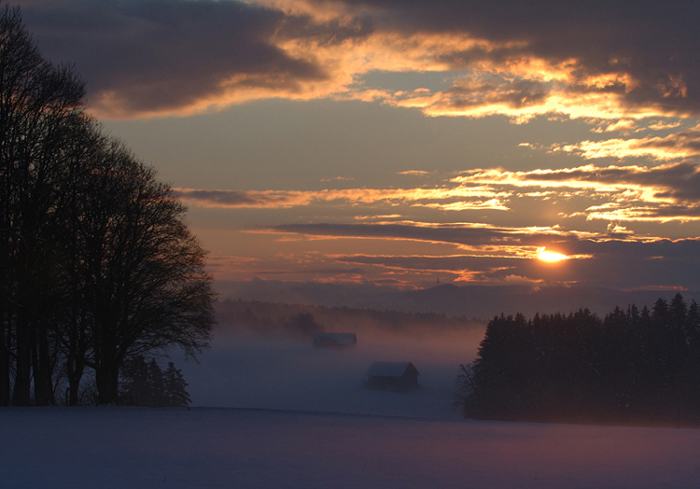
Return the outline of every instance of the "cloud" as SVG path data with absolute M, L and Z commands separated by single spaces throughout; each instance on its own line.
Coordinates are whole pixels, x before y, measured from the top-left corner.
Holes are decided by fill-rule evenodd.
M 88 83 L 90 107 L 103 117 L 126 117 L 173 113 L 188 113 L 224 107 L 235 101 L 284 95 L 294 97 L 329 78 L 321 66 L 308 60 L 292 57 L 273 42 L 275 34 L 287 20 L 282 12 L 240 2 L 153 0 L 142 2 L 136 0 L 83 2 L 76 0 L 22 2 L 24 18 L 45 55 L 51 60 L 74 63 Z
M 614 234 L 577 233 L 554 229 L 502 228 L 472 224 L 451 225 L 416 223 L 379 223 L 354 225 L 314 224 L 282 225 L 269 229 L 278 233 L 292 233 L 335 239 L 358 239 L 403 240 L 437 244 L 453 244 L 459 253 L 436 255 L 404 255 L 400 254 L 380 255 L 362 254 L 328 255 L 327 259 L 332 258 L 344 265 L 380 268 L 387 273 L 409 276 L 429 277 L 438 274 L 451 280 L 497 284 L 503 285 L 516 276 L 535 283 L 583 284 L 591 286 L 630 289 L 641 287 L 678 287 L 696 289 L 700 286 L 700 278 L 695 272 L 700 264 L 700 239 L 683 239 L 674 241 L 669 239 L 633 236 L 623 230 L 613 230 Z M 570 259 L 556 264 L 548 264 L 536 259 L 536 251 L 539 246 L 568 255 Z
M 188 202 L 205 207 L 237 208 L 242 207 L 265 208 L 285 208 L 335 202 L 342 202 L 354 205 L 361 204 L 371 205 L 378 203 L 403 203 L 409 205 L 439 207 L 449 211 L 452 206 L 457 206 L 461 209 L 469 208 L 480 209 L 505 210 L 499 199 L 508 195 L 480 187 L 444 187 L 433 188 L 395 189 L 371 189 L 365 188 L 304 191 L 283 190 L 251 191 L 213 190 L 179 188 L 174 190 L 174 196 Z
M 700 284 L 696 274 L 687 269 L 698 267 L 700 260 L 692 254 L 700 251 L 700 244 L 695 240 L 688 240 L 682 243 L 663 242 L 659 243 L 603 242 L 585 242 L 580 245 L 591 253 L 587 259 L 573 259 L 557 264 L 547 264 L 535 259 L 523 257 L 435 256 L 377 256 L 357 255 L 339 256 L 337 261 L 351 265 L 376 266 L 388 270 L 419 274 L 425 276 L 441 275 L 444 279 L 458 282 L 485 283 L 496 285 L 506 285 L 518 277 L 524 282 L 547 284 L 578 284 L 590 286 L 629 289 L 640 287 L 654 288 L 675 287 L 696 289 Z M 693 249 L 690 253 L 683 251 L 682 247 Z
M 700 206 L 696 205 L 690 206 L 684 206 L 670 205 L 658 207 L 626 205 L 621 206 L 613 203 L 596 206 L 592 206 L 586 209 L 587 219 L 595 219 L 609 221 L 636 221 L 659 222 L 663 223 L 673 221 L 681 221 L 685 222 L 694 221 L 700 221 Z
M 517 257 L 500 257 L 457 255 L 447 256 L 433 256 L 417 255 L 409 256 L 393 255 L 389 256 L 365 255 L 340 255 L 335 257 L 338 262 L 353 265 L 375 266 L 396 272 L 417 273 L 429 276 L 440 274 L 452 281 L 477 283 L 508 282 L 514 270 L 520 269 L 523 261 L 530 259 Z
M 578 155 L 585 159 L 592 159 L 612 157 L 616 158 L 639 157 L 647 157 L 657 160 L 669 160 L 680 159 L 700 155 L 700 125 L 664 137 L 652 136 L 634 139 L 612 139 L 600 141 L 585 141 L 570 145 L 555 145 L 550 148 L 551 152 L 561 151 Z
M 593 233 L 571 232 L 554 227 L 502 227 L 473 223 L 457 223 L 381 222 L 379 223 L 335 224 L 322 223 L 300 224 L 288 224 L 267 228 L 271 232 L 297 234 L 335 239 L 340 238 L 357 238 L 419 241 L 457 245 L 461 249 L 479 251 L 479 256 L 500 255 L 507 258 L 517 256 L 530 258 L 535 256 L 537 248 L 545 246 L 560 250 L 566 254 L 574 254 L 569 252 L 569 245 L 585 237 L 592 238 L 598 237 Z
M 309 204 L 313 199 L 315 194 L 296 191 L 243 191 L 176 188 L 173 192 L 173 196 L 188 202 L 195 203 L 204 207 L 237 208 L 247 207 L 256 208 L 283 208 Z
M 323 182 L 340 181 L 351 181 L 355 179 L 353 177 L 337 176 L 335 177 L 324 177 L 319 180 Z
M 508 206 L 504 205 L 498 198 L 479 202 L 470 202 L 462 201 L 447 203 L 413 204 L 419 206 L 437 209 L 445 211 L 483 210 L 497 210 L 506 211 L 510 210 Z
M 562 218 L 584 216 L 589 220 L 666 222 L 700 220 L 700 164 L 689 160 L 652 167 L 634 165 L 601 167 L 590 165 L 561 169 L 541 169 L 526 171 L 510 171 L 498 168 L 468 170 L 435 187 L 395 189 L 356 188 L 315 190 L 259 190 L 241 191 L 214 189 L 175 189 L 174 196 L 197 206 L 215 208 L 245 208 L 278 209 L 308 206 L 352 206 L 357 217 L 368 216 L 362 207 L 370 207 L 375 213 L 377 206 L 388 206 L 393 210 L 372 215 L 393 215 L 398 218 L 411 210 L 428 209 L 449 212 L 490 210 L 523 215 L 527 208 L 526 199 L 530 202 L 570 202 L 558 212 Z M 394 212 L 401 205 L 401 213 Z
M 155 0 L 147 2 L 132 0 L 84 2 L 76 0 L 23 0 L 24 16 L 30 29 L 49 59 L 74 62 L 89 82 L 91 108 L 103 117 L 130 117 L 189 113 L 213 110 L 249 100 L 277 97 L 296 99 L 324 98 L 378 100 L 399 106 L 422 108 L 425 114 L 478 117 L 501 113 L 523 123 L 540 114 L 559 114 L 571 118 L 636 120 L 651 116 L 697 116 L 700 112 L 700 68 L 695 61 L 700 34 L 695 25 L 700 6 L 687 0 L 665 4 L 646 0 L 633 5 L 611 2 L 562 2 L 516 3 L 506 0 L 478 1 L 304 0 L 260 0 L 256 2 Z M 420 90 L 408 93 L 391 88 L 363 87 L 362 76 L 373 71 L 404 72 L 441 71 L 456 79 L 446 90 Z M 629 131 L 630 122 L 618 127 Z
M 515 215 L 526 222 L 536 204 L 557 205 L 559 221 L 582 216 L 589 220 L 601 220 L 617 223 L 639 221 L 651 222 L 700 221 L 700 165 L 694 161 L 687 160 L 653 167 L 634 165 L 600 167 L 592 164 L 565 169 L 539 169 L 527 171 L 511 171 L 500 168 L 468 170 L 434 187 L 404 188 L 358 188 L 311 190 L 254 190 L 246 191 L 178 188 L 174 190 L 174 196 L 188 203 L 207 208 L 231 208 L 287 209 L 297 207 L 323 207 L 336 210 L 342 208 L 353 214 L 355 220 L 391 216 L 395 219 L 411 215 L 420 216 L 421 209 L 445 212 L 494 211 Z
M 538 116 L 555 114 L 569 118 L 590 121 L 598 119 L 642 118 L 654 116 L 670 115 L 653 107 L 630 108 L 624 105 L 619 94 L 594 89 L 586 90 L 571 90 L 564 74 L 561 80 L 542 80 L 522 67 L 510 72 L 513 67 L 482 66 L 457 79 L 451 88 L 439 92 L 407 94 L 387 100 L 387 104 L 410 108 L 420 108 L 425 115 L 434 117 L 443 116 L 479 118 L 496 115 L 506 115 L 515 124 L 526 123 Z M 559 72 L 557 67 L 549 67 L 552 72 Z
M 649 1 L 635 4 L 632 16 L 629 4 L 592 2 L 559 3 L 547 2 L 519 4 L 506 0 L 487 2 L 449 0 L 404 2 L 395 0 L 295 1 L 272 0 L 266 3 L 289 13 L 302 10 L 321 24 L 332 18 L 343 23 L 366 23 L 373 28 L 362 47 L 373 53 L 381 51 L 374 42 L 376 35 L 395 36 L 394 62 L 388 69 L 403 63 L 403 70 L 418 69 L 413 64 L 422 58 L 425 68 L 466 73 L 451 89 L 431 94 L 417 93 L 405 100 L 394 101 L 399 105 L 421 107 L 430 115 L 462 115 L 476 117 L 499 113 L 522 123 L 539 114 L 555 113 L 576 117 L 612 118 L 640 118 L 652 115 L 698 115 L 700 71 L 693 61 L 699 36 L 692 20 L 700 8 L 692 2 L 678 2 L 671 6 Z M 425 47 L 421 57 L 410 46 L 402 45 L 399 39 L 420 39 Z M 443 38 L 442 49 L 429 43 L 436 38 Z
M 288 224 L 240 231 L 240 239 L 255 244 L 248 249 L 269 249 L 272 253 L 252 254 L 255 258 L 213 256 L 212 272 L 217 278 L 242 279 L 278 276 L 288 280 L 319 283 L 359 283 L 391 281 L 406 287 L 433 285 L 439 275 L 441 283 L 477 283 L 496 286 L 517 283 L 536 285 L 581 285 L 611 289 L 700 290 L 700 237 L 674 240 L 635 233 L 619 224 L 611 224 L 600 232 L 582 232 L 553 227 L 508 227 L 466 222 L 460 223 L 439 223 L 408 221 L 344 224 L 322 223 Z M 557 263 L 547 263 L 537 259 L 537 250 L 544 246 L 547 250 L 566 254 L 570 259 Z M 294 240 L 294 246 L 284 246 L 285 253 L 277 253 L 271 243 Z
M 633 165 L 601 167 L 590 165 L 566 169 L 539 170 L 515 172 L 499 169 L 478 169 L 465 172 L 451 180 L 462 185 L 478 185 L 497 190 L 513 192 L 513 199 L 523 195 L 537 195 L 528 189 L 552 189 L 559 198 L 565 198 L 569 194 L 584 197 L 590 202 L 594 198 L 606 198 L 608 202 L 588 206 L 579 212 L 591 219 L 599 219 L 621 221 L 644 220 L 665 222 L 671 220 L 697 220 L 700 203 L 700 166 L 691 160 L 650 167 Z
M 453 66 L 462 65 L 470 68 L 483 63 L 486 72 L 500 72 L 511 75 L 536 72 L 530 79 L 554 79 L 566 83 L 568 93 L 611 94 L 621 109 L 682 114 L 697 113 L 700 96 L 698 92 L 700 70 L 694 61 L 699 35 L 693 20 L 700 12 L 700 6 L 690 1 L 676 2 L 672 5 L 646 0 L 633 4 L 614 2 L 534 2 L 517 3 L 507 0 L 497 0 L 489 2 L 450 0 L 438 1 L 348 0 L 339 3 L 358 14 L 367 8 L 389 26 L 405 34 L 415 32 L 469 34 L 474 38 L 500 46 L 490 51 L 454 51 L 449 61 Z M 310 1 L 312 5 L 321 6 L 322 2 Z

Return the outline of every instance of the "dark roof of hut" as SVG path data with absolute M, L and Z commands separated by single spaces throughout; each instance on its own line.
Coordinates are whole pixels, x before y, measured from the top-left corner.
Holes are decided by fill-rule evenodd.
M 369 368 L 367 372 L 367 376 L 372 377 L 402 377 L 407 370 L 415 370 L 416 375 L 418 372 L 414 365 L 410 362 L 385 362 L 379 361 L 373 363 Z

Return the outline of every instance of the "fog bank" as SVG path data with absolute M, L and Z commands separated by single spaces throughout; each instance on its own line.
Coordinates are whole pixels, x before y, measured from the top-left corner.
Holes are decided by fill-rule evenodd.
M 182 368 L 194 406 L 248 408 L 358 414 L 371 414 L 439 418 L 460 416 L 452 407 L 455 381 L 460 364 L 472 362 L 484 332 L 483 326 L 476 325 L 469 329 L 438 329 L 418 328 L 402 331 L 387 331 L 371 325 L 358 325 L 355 331 L 358 341 L 357 346 L 340 349 L 314 348 L 310 340 L 279 337 L 261 337 L 242 332 L 233 332 L 225 325 L 217 325 L 210 349 L 201 355 L 199 364 L 178 361 L 178 366 Z M 366 371 L 373 361 L 413 362 L 420 374 L 418 390 L 404 393 L 367 390 L 362 386 Z

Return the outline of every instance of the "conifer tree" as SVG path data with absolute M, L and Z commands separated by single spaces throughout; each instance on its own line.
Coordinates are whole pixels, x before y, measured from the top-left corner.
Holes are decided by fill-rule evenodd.
M 175 368 L 174 362 L 169 362 L 166 371 L 164 372 L 165 394 L 167 401 L 167 405 L 173 407 L 188 407 L 191 402 L 191 399 L 186 389 L 189 384 L 185 381 L 180 369 Z
M 167 368 L 164 372 L 153 357 L 149 362 L 141 355 L 136 355 L 125 362 L 122 371 L 121 404 L 149 407 L 187 407 L 192 401 L 186 389 L 188 385 L 183 376 L 181 370 L 176 368 L 173 362 L 169 362 Z

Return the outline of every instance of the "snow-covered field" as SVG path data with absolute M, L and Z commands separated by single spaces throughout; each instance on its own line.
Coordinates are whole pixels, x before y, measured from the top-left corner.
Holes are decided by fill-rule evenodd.
M 181 409 L 113 408 L 0 409 L 0 488 L 300 488 L 697 488 L 700 477 L 700 430 L 627 428 L 396 418 L 387 417 L 205 408 Z
M 470 421 L 461 419 L 451 406 L 458 364 L 472 360 L 481 335 L 477 330 L 474 334 L 400 335 L 380 333 L 360 335 L 357 348 L 346 350 L 318 350 L 303 342 L 279 339 L 246 338 L 218 333 L 199 365 L 173 357 L 186 377 L 193 400 L 193 410 L 107 407 L 0 409 L 0 488 L 60 488 L 83 489 L 122 488 L 528 488 L 700 488 L 700 430 L 606 427 Z M 411 393 L 367 391 L 361 385 L 367 366 L 374 360 L 412 361 L 420 372 L 421 389 Z

